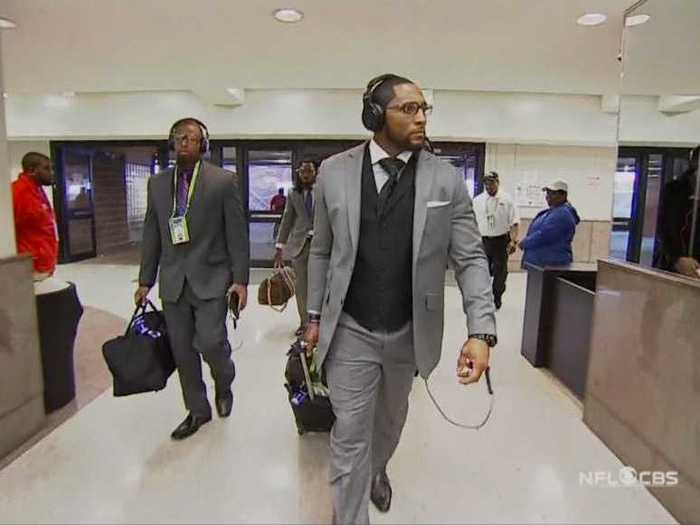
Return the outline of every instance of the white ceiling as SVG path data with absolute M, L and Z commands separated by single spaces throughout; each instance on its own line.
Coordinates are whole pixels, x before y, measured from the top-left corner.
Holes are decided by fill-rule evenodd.
M 154 0 L 2 0 L 0 14 L 16 20 L 18 29 L 2 32 L 5 90 L 11 93 L 79 92 L 148 90 L 250 88 L 360 88 L 375 74 L 391 71 L 407 75 L 426 87 L 440 89 L 599 94 L 618 91 L 618 55 L 623 12 L 633 0 Z M 271 18 L 275 8 L 291 5 L 306 13 L 302 23 L 286 26 Z M 589 28 L 578 26 L 575 19 L 587 12 L 604 12 L 610 17 L 605 25 Z
M 650 20 L 643 25 L 625 29 L 625 48 L 624 77 L 622 92 L 626 94 L 693 95 L 700 95 L 700 0 L 649 0 L 633 13 L 650 15 Z

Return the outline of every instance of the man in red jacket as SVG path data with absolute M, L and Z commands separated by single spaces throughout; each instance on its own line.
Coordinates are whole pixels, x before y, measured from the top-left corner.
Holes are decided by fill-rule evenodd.
M 56 222 L 54 212 L 42 186 L 51 186 L 54 182 L 54 176 L 51 167 L 50 159 L 41 153 L 31 152 L 25 155 L 22 160 L 22 172 L 17 180 L 12 183 L 12 192 L 17 250 L 21 254 L 28 254 L 32 256 L 34 265 L 34 281 L 40 281 L 46 279 L 54 273 L 57 261 L 58 249 L 58 243 L 56 235 Z

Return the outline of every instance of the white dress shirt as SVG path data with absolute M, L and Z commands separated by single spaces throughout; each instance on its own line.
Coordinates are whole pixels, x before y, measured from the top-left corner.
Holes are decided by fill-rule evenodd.
M 512 226 L 519 224 L 519 216 L 517 208 L 508 194 L 499 190 L 495 196 L 490 196 L 486 190 L 475 197 L 473 201 L 474 210 L 479 229 L 482 237 L 496 237 L 508 234 Z
M 380 192 L 385 183 L 389 180 L 389 176 L 385 169 L 379 164 L 380 160 L 391 157 L 373 138 L 370 142 L 369 147 L 370 157 L 374 174 L 378 194 Z M 409 150 L 405 150 L 395 157 L 407 164 L 411 157 L 413 152 Z M 401 177 L 403 170 L 398 174 L 397 181 Z

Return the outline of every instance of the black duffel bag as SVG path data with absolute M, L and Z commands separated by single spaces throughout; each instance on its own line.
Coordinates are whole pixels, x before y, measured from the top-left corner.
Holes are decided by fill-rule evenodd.
M 136 308 L 125 334 L 108 341 L 102 347 L 103 355 L 113 377 L 113 393 L 115 397 L 161 390 L 166 386 L 168 379 L 175 369 L 175 364 L 170 345 L 164 315 L 149 301 Z M 147 311 L 147 307 L 151 307 L 151 311 Z

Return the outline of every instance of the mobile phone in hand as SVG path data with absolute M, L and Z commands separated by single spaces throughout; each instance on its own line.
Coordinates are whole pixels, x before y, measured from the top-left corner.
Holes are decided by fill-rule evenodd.
M 232 292 L 229 297 L 229 308 L 235 318 L 238 319 L 240 316 L 239 308 L 240 306 L 240 301 L 239 296 L 236 292 Z

